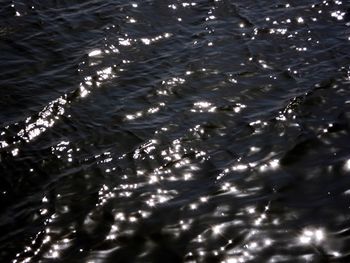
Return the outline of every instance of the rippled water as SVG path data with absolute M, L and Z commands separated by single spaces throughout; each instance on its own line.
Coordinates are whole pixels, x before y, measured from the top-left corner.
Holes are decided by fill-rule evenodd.
M 228 1 L 223 0 L 186 2 L 181 0 L 113 1 L 59 1 L 17 0 L 0 2 L 0 195 L 0 262 L 222 262 L 233 263 L 256 262 L 350 262 L 350 2 L 341 0 L 267 1 Z

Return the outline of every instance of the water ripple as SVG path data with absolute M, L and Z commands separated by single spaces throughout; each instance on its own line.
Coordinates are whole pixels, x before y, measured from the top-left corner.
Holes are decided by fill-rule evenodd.
M 5 1 L 0 9 L 0 39 L 2 76 L 0 80 L 0 176 L 1 228 L 0 259 L 5 262 L 230 262 L 348 262 L 350 164 L 349 115 L 350 94 L 347 87 L 350 79 L 349 55 L 349 4 L 345 1 L 249 1 L 242 3 L 222 0 L 210 1 L 150 1 L 75 1 L 71 2 Z

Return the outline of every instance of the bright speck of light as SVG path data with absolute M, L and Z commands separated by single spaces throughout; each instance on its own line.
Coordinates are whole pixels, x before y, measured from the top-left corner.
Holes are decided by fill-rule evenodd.
M 40 212 L 41 215 L 43 215 L 47 214 L 48 210 L 46 209 L 42 209 Z
M 198 102 L 194 103 L 194 107 L 195 106 L 199 108 L 206 108 L 212 105 L 211 104 L 211 103 L 203 101 L 202 102 Z
M 200 201 L 203 202 L 207 202 L 208 200 L 208 198 L 206 197 L 200 197 Z
M 257 152 L 261 149 L 258 147 L 252 146 L 250 149 L 250 151 L 255 152 Z
M 123 46 L 130 46 L 131 44 L 130 39 L 127 39 L 119 38 L 119 44 Z
M 49 242 L 51 239 L 51 237 L 50 236 L 46 236 L 43 241 L 44 244 Z M 47 230 L 49 230 L 48 228 Z
M 325 234 L 323 230 L 321 229 L 304 229 L 302 233 L 299 237 L 299 242 L 302 244 L 304 244 L 319 243 L 325 239 Z
M 146 38 L 142 38 L 141 40 L 143 44 L 144 43 L 146 45 L 150 45 L 151 42 L 150 39 Z
M 136 222 L 137 220 L 137 218 L 132 216 L 132 217 L 129 218 L 129 221 L 132 222 Z
M 335 251 L 331 253 L 334 257 L 340 257 L 341 255 L 342 254 L 336 251 Z
M 92 51 L 87 55 L 90 57 L 98 56 L 98 55 L 102 54 L 102 51 L 98 49 Z
M 222 231 L 222 226 L 218 225 L 213 227 L 212 226 L 212 230 L 215 235 L 216 233 L 216 235 L 221 233 Z
M 106 239 L 108 240 L 112 240 L 116 239 L 117 235 L 116 237 L 116 234 L 111 234 L 107 236 Z
M 270 166 L 273 168 L 277 168 L 279 165 L 279 160 L 275 159 L 271 161 L 270 162 Z
M 299 239 L 302 244 L 309 244 L 311 241 L 312 240 L 310 236 L 306 235 L 302 235 Z
M 0 141 L 0 148 L 6 148 L 8 145 L 9 144 L 5 141 Z
M 345 167 L 346 171 L 350 171 L 350 159 L 348 159 L 345 163 Z
M 248 167 L 248 165 L 243 164 L 239 164 L 237 165 L 232 167 L 232 170 L 235 171 L 242 171 L 247 169 Z
M 322 230 L 318 229 L 319 230 L 316 230 L 314 234 L 316 241 L 318 241 L 318 242 L 323 240 L 324 238 L 324 232 Z
M 297 20 L 298 23 L 304 23 L 304 19 L 302 17 L 298 17 Z
M 255 208 L 253 207 L 251 207 L 247 209 L 248 213 L 250 214 L 254 214 L 255 212 Z
M 270 239 L 266 239 L 265 238 L 264 243 L 266 246 L 270 246 L 272 244 L 272 240 Z
M 188 173 L 187 173 L 185 174 L 184 175 L 184 180 L 186 181 L 192 178 L 192 174 Z
M 250 250 L 255 250 L 258 246 L 257 242 L 251 242 L 248 247 L 249 247 Z
M 20 149 L 16 148 L 11 151 L 11 152 L 13 156 L 17 156 L 19 151 L 19 150 Z
M 338 20 L 343 20 L 344 18 L 345 12 L 337 11 L 331 13 L 331 17 L 334 17 Z
M 80 88 L 80 96 L 82 97 L 86 97 L 89 93 L 89 92 L 81 83 Z
M 52 256 L 54 258 L 58 258 L 59 256 L 59 255 L 58 251 L 53 251 Z

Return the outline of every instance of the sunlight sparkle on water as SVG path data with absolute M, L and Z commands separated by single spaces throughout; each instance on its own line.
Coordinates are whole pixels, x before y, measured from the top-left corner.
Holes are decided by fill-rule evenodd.
M 144 43 L 146 45 L 150 45 L 151 41 L 150 39 L 146 38 L 141 38 L 142 43 Z
M 127 39 L 121 38 L 119 38 L 119 44 L 123 46 L 130 46 L 131 44 L 131 39 L 125 38 Z
M 339 11 L 335 11 L 331 13 L 331 17 L 334 17 L 338 20 L 343 20 L 346 13 L 344 12 L 342 12 L 338 10 Z
M 102 54 L 102 51 L 100 49 L 96 49 L 92 51 L 87 55 L 90 57 L 98 56 L 98 55 Z
M 319 229 L 305 228 L 302 233 L 299 237 L 299 242 L 302 244 L 310 244 L 315 243 L 317 244 L 321 242 L 325 239 L 325 235 L 324 230 L 320 229 Z
M 350 171 L 350 159 L 348 159 L 345 163 L 344 167 L 346 171 Z
M 298 17 L 297 20 L 298 23 L 304 23 L 304 19 L 302 17 Z
M 214 235 L 218 235 L 222 233 L 223 229 L 223 226 L 221 225 L 215 225 L 217 226 L 213 226 L 212 229 Z

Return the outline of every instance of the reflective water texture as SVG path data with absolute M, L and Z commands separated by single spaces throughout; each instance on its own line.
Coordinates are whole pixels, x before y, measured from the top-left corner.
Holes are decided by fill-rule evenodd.
M 72 1 L 4 0 L 0 7 L 0 191 L 0 262 L 225 262 L 229 263 L 270 262 L 350 262 L 350 4 L 343 0 L 257 1 L 200 0 L 189 2 L 178 0 L 116 1 Z

